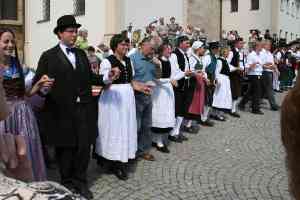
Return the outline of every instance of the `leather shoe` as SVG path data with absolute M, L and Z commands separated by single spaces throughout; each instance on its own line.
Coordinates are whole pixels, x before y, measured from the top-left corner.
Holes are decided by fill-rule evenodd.
M 192 134 L 197 134 L 198 132 L 199 131 L 195 129 L 197 128 L 192 127 L 188 127 L 184 126 L 182 130 L 184 132 L 186 132 Z
M 279 106 L 272 106 L 271 109 L 273 111 L 278 111 L 279 110 Z
M 203 123 L 203 121 L 199 121 L 199 124 L 203 126 L 209 127 L 213 127 L 214 125 L 214 123 L 212 121 L 208 120 L 204 121 Z
M 215 120 L 224 122 L 227 120 L 222 116 L 217 115 L 210 117 Z
M 244 111 L 245 109 L 245 105 L 241 104 L 238 105 L 239 110 L 240 110 Z
M 230 111 L 229 115 L 231 115 L 231 116 L 236 118 L 240 118 L 240 115 L 237 113 L 236 112 L 232 113 Z
M 182 141 L 188 141 L 188 138 L 185 136 L 181 134 L 178 136 Z
M 83 188 L 79 188 L 78 191 L 79 194 L 88 200 L 92 200 L 94 197 L 92 192 L 86 187 L 81 187 Z
M 146 153 L 142 155 L 142 157 L 144 160 L 151 161 L 155 161 L 155 158 L 152 154 Z
M 128 176 L 126 172 L 120 169 L 116 169 L 114 172 L 115 176 L 119 179 L 124 181 L 128 180 Z
M 173 142 L 178 143 L 182 143 L 183 141 L 181 138 L 173 136 L 168 136 L 168 139 Z
M 161 147 L 156 146 L 157 150 L 163 153 L 170 153 L 169 149 L 165 146 Z
M 252 111 L 253 114 L 261 115 L 265 114 L 260 110 L 255 110 L 257 111 Z

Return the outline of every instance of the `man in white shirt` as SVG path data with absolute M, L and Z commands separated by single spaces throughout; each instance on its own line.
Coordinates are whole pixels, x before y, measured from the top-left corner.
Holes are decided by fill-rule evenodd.
M 274 62 L 274 58 L 271 52 L 270 53 L 271 48 L 271 44 L 272 45 L 270 40 L 268 40 L 264 42 L 264 48 L 262 52 L 263 58 L 263 75 L 262 79 L 263 85 L 263 90 L 267 97 L 269 101 L 271 108 L 271 110 L 276 111 L 280 108 L 279 107 L 276 102 L 275 100 L 273 88 L 273 72 L 277 70 L 276 66 Z
M 250 83 L 249 88 L 246 94 L 241 101 L 239 105 L 239 108 L 244 111 L 246 103 L 250 100 L 250 97 L 252 100 L 252 113 L 255 114 L 262 114 L 264 113 L 260 110 L 260 106 L 259 103 L 262 95 L 261 94 L 262 84 L 261 84 L 263 68 L 263 54 L 261 53 L 262 49 L 262 44 L 260 41 L 256 41 L 254 50 L 248 55 L 247 60 L 246 68 L 248 71 L 248 75 Z

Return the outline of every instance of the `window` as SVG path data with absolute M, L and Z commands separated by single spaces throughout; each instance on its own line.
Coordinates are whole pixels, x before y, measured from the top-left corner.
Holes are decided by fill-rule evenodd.
M 293 18 L 295 15 L 295 4 L 296 3 L 292 2 L 291 9 L 291 14 Z
M 17 7 L 18 5 L 17 0 L 1 0 L 0 3 L 0 20 L 18 20 Z
M 77 16 L 81 15 L 85 15 L 85 0 L 74 0 L 74 15 Z
M 289 10 L 290 0 L 286 0 L 286 7 L 287 13 L 289 16 Z
M 300 3 L 297 3 L 296 6 L 296 14 L 298 20 L 300 16 Z
M 284 3 L 284 0 L 281 0 L 280 9 L 282 11 L 284 11 L 284 5 L 285 7 Z
M 40 22 L 42 22 L 50 21 L 50 0 L 42 0 L 42 19 L 39 21 L 38 20 L 38 24 Z
M 231 0 L 231 12 L 238 12 L 238 0 Z
M 259 0 L 251 0 L 251 10 L 259 10 Z
M 293 33 L 291 33 L 291 40 L 293 40 Z
M 288 36 L 288 32 L 285 32 L 285 38 L 286 40 Z

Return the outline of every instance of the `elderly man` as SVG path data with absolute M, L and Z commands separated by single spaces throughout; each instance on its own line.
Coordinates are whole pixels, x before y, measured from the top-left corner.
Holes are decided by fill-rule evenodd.
M 148 37 L 143 39 L 140 45 L 140 49 L 134 52 L 130 57 L 135 73 L 134 78 L 133 76 L 134 82 L 143 85 L 147 85 L 150 87 L 154 86 L 153 81 L 157 78 L 158 66 L 162 65 L 157 58 L 153 57 L 156 44 L 154 37 Z M 152 142 L 151 130 L 152 110 L 152 102 L 151 91 L 147 92 L 135 92 L 137 118 L 138 134 L 138 156 L 146 160 L 151 161 L 155 160 L 154 155 L 150 154 L 150 150 Z

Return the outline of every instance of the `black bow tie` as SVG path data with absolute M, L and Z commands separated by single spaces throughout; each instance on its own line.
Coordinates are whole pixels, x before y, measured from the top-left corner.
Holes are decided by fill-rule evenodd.
M 71 53 L 75 53 L 75 48 L 66 48 L 67 55 L 68 54 L 71 52 Z

